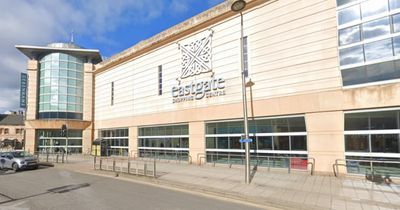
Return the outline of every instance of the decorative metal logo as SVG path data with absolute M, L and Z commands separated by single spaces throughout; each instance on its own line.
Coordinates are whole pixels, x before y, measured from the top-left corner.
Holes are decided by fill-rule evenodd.
M 180 44 L 180 48 L 182 56 L 182 70 L 181 74 L 180 79 L 183 79 L 192 76 L 212 71 L 211 58 L 211 50 L 212 34 L 212 30 L 206 31 L 195 37 L 201 37 L 196 40 L 186 43 Z

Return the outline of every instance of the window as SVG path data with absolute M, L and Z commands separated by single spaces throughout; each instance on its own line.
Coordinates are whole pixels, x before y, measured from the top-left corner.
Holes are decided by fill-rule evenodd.
M 339 51 L 340 63 L 340 65 L 347 65 L 360 63 L 364 62 L 364 58 L 363 47 L 360 45 L 352 47 L 343 49 Z
M 360 20 L 361 18 L 360 14 L 360 10 L 359 5 L 354 5 L 356 6 L 349 7 L 339 11 L 338 16 L 339 21 L 339 25 L 341 25 L 355 21 Z
M 342 76 L 343 86 L 375 82 L 396 79 L 400 78 L 399 67 L 395 56 L 400 55 L 400 36 L 396 33 L 400 32 L 400 14 L 396 14 L 400 6 L 400 0 L 368 0 L 364 1 L 350 0 L 337 0 L 338 10 L 338 28 L 339 58 Z M 394 12 L 389 12 L 390 7 L 390 11 L 397 10 Z
M 388 111 L 371 112 L 351 113 L 345 114 L 345 151 L 348 152 L 379 153 L 400 153 L 399 140 L 400 130 L 399 122 L 400 110 Z
M 114 82 L 111 82 L 111 105 L 114 105 Z
M 246 78 L 247 76 L 248 78 L 249 71 L 248 73 L 249 67 L 248 69 L 249 64 L 248 55 L 248 40 L 246 35 L 244 38 L 243 36 L 243 72 Z
M 9 134 L 9 129 L 7 128 L 4 129 L 4 134 Z
M 365 60 L 368 61 L 385 58 L 390 57 L 393 55 L 391 39 L 387 39 L 383 40 L 366 44 L 365 45 L 364 49 L 365 51 Z
M 385 35 L 390 34 L 390 24 L 389 17 L 385 17 L 380 19 L 371 21 L 363 24 L 362 26 L 363 30 L 363 36 L 365 40 L 369 39 L 374 38 Z
M 108 129 L 100 130 L 99 132 L 99 136 L 106 141 L 101 144 L 106 145 L 107 149 L 105 152 L 105 155 L 128 156 L 129 152 L 129 132 L 128 128 L 120 128 L 118 129 Z M 141 142 L 141 144 L 143 143 L 145 142 Z
M 360 25 L 357 25 L 355 26 L 354 26 L 339 30 L 339 44 L 341 45 L 345 45 L 361 41 Z
M 369 17 L 383 13 L 388 11 L 388 1 L 386 0 L 370 0 L 362 3 L 361 4 L 362 17 L 363 19 Z
M 162 82 L 162 65 L 159 65 L 158 68 L 158 95 L 162 95 L 162 85 L 163 87 Z

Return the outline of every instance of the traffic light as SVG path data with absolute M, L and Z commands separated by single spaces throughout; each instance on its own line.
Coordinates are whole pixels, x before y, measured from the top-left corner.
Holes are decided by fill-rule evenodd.
M 67 133 L 67 126 L 64 124 L 63 123 L 61 130 L 61 137 L 66 137 Z

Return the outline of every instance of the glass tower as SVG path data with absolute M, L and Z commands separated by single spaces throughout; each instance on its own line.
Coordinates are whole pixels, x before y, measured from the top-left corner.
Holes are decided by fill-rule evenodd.
M 39 95 L 38 118 L 41 119 L 75 119 L 82 120 L 83 104 L 83 58 L 63 53 L 54 53 L 54 52 L 43 56 L 39 60 Z

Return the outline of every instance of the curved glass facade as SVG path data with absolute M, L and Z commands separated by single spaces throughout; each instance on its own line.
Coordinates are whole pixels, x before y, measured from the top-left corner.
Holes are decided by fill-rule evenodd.
M 51 53 L 40 59 L 40 68 L 39 99 L 39 104 L 38 119 L 45 119 L 52 118 L 59 119 L 82 119 L 83 105 L 83 59 L 63 53 Z

